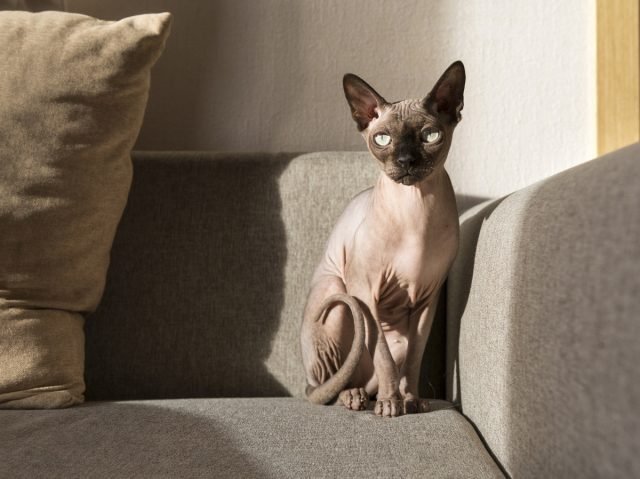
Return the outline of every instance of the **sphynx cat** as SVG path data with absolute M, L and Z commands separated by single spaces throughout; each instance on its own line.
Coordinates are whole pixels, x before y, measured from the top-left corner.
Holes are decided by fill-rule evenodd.
M 465 80 L 464 65 L 458 61 L 448 67 L 426 98 L 389 103 L 364 81 L 353 74 L 344 75 L 344 91 L 356 124 L 382 171 L 375 185 L 355 196 L 342 214 L 328 240 L 325 252 L 313 276 L 304 314 L 301 335 L 302 356 L 307 380 L 307 399 L 313 403 L 326 404 L 337 400 L 351 410 L 367 409 L 369 399 L 376 395 L 375 414 L 386 417 L 429 411 L 428 401 L 419 397 L 418 388 L 421 361 L 433 320 L 439 292 L 457 252 L 459 231 L 457 207 L 453 189 L 444 165 L 451 144 L 453 131 L 461 118 Z

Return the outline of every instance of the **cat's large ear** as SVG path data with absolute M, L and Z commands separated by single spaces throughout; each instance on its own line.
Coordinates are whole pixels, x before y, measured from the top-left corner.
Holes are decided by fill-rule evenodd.
M 343 76 L 343 84 L 345 95 L 351 109 L 352 116 L 357 124 L 359 132 L 365 130 L 373 118 L 377 118 L 380 110 L 387 102 L 368 84 L 364 80 L 353 74 L 349 73 Z
M 466 76 L 464 66 L 461 61 L 456 61 L 444 72 L 431 91 L 424 99 L 423 102 L 425 109 L 432 114 L 439 116 L 443 115 L 451 122 L 457 123 L 461 120 L 461 116 L 460 112 L 463 107 L 463 96 Z

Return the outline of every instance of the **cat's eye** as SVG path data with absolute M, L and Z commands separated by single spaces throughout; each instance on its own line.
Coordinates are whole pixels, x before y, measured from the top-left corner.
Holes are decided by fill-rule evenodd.
M 374 136 L 374 142 L 379 146 L 383 146 L 381 147 L 388 146 L 391 142 L 391 137 L 388 135 L 384 133 L 379 133 Z
M 423 129 L 421 136 L 422 136 L 422 140 L 427 143 L 433 143 L 439 140 L 441 136 L 441 132 L 438 130 L 434 128 L 428 128 L 424 130 Z

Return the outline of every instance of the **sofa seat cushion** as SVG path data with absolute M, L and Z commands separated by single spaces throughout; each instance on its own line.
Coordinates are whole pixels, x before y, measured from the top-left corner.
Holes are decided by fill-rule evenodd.
M 79 407 L 65 410 L 0 411 L 0 442 L 3 446 L 0 477 L 244 477 L 431 477 L 482 478 L 503 477 L 471 425 L 464 417 L 443 401 L 437 402 L 432 413 L 389 419 L 379 418 L 370 411 L 355 413 L 338 406 L 316 406 L 295 398 L 236 398 L 230 399 L 155 400 L 118 402 L 89 402 Z

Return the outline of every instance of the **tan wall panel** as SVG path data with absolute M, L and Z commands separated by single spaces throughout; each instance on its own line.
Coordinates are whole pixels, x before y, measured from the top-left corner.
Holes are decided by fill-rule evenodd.
M 640 62 L 639 39 L 640 13 L 638 0 L 597 0 L 597 28 L 598 102 L 598 152 L 603 154 L 640 140 Z

